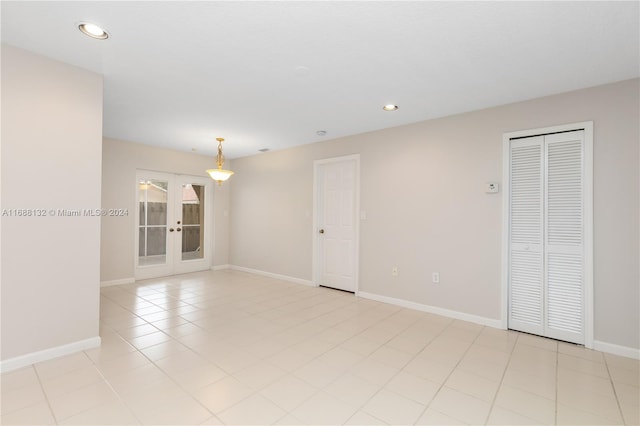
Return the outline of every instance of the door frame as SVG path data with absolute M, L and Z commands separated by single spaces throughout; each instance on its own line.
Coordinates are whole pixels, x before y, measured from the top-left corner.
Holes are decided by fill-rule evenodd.
M 152 273 L 145 273 L 145 267 L 142 267 L 142 274 L 138 262 L 139 238 L 139 205 L 137 184 L 142 177 L 149 177 L 161 180 L 166 178 L 171 186 L 176 186 L 180 178 L 184 177 L 189 178 L 206 179 L 205 176 L 190 175 L 171 172 L 167 172 L 143 169 L 136 169 L 134 200 L 135 204 L 134 233 L 134 276 L 136 281 L 141 280 L 188 273 L 189 271 L 180 270 L 177 259 L 178 245 L 174 240 L 174 244 L 167 243 L 167 261 L 162 272 L 158 274 Z M 206 234 L 204 243 L 205 255 L 203 260 L 205 264 L 204 270 L 209 270 L 213 264 L 214 252 L 214 220 L 213 216 L 214 196 L 213 184 L 209 183 L 205 188 L 205 212 L 204 225 Z M 170 192 L 167 202 L 167 222 L 170 227 L 170 220 L 175 221 L 178 198 L 178 193 L 174 187 Z
M 503 195 L 502 248 L 501 301 L 502 313 L 501 325 L 503 329 L 508 329 L 509 287 L 508 283 L 509 271 L 509 247 L 510 201 L 510 139 L 528 137 L 579 130 L 584 130 L 584 153 L 585 157 L 584 184 L 584 259 L 585 265 L 584 288 L 584 319 L 585 347 L 590 349 L 594 348 L 594 303 L 593 299 L 594 293 L 593 270 L 594 266 L 593 255 L 593 120 L 575 123 L 503 133 Z
M 355 203 L 354 207 L 355 257 L 354 261 L 355 267 L 354 275 L 355 283 L 355 288 L 354 293 L 357 297 L 359 290 L 359 264 L 360 259 L 359 255 L 360 231 L 360 154 L 353 154 L 344 156 L 328 158 L 319 160 L 314 160 L 313 167 L 313 205 L 312 236 L 312 284 L 317 288 L 320 284 L 320 279 L 321 271 L 319 246 L 320 242 L 319 233 L 319 215 L 318 210 L 319 206 L 319 202 L 318 198 L 320 194 L 319 167 L 323 165 L 343 162 L 348 161 L 355 161 Z

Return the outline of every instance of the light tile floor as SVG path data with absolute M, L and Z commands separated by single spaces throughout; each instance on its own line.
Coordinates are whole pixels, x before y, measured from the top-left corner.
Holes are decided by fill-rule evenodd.
M 367 300 L 338 291 L 303 286 L 239 272 L 221 271 L 178 276 L 101 289 L 101 347 L 1 375 L 1 424 L 13 424 L 339 424 L 360 425 L 393 424 L 640 424 L 640 362 L 530 335 L 496 329 Z

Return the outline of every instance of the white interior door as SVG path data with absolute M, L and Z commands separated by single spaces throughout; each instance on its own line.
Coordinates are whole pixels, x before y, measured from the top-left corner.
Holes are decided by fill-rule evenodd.
M 543 136 L 511 141 L 510 212 L 510 259 L 509 328 L 544 336 L 543 301 L 544 297 L 543 262 L 542 251 L 544 230 L 543 226 Z
M 585 344 L 585 296 L 589 264 L 586 241 L 587 229 L 585 219 L 587 211 L 586 159 L 584 130 L 579 130 L 510 140 L 509 153 L 509 263 L 508 267 L 509 303 L 509 328 L 581 344 Z
M 573 131 L 545 136 L 545 155 L 546 159 L 545 178 L 545 275 L 547 288 L 545 301 L 547 336 L 577 343 L 584 343 L 585 291 L 585 275 L 584 188 L 585 173 L 584 160 L 584 131 Z
M 357 292 L 358 262 L 358 224 L 357 217 L 359 198 L 359 158 L 354 156 L 318 161 L 315 164 L 315 204 L 314 213 L 315 221 L 314 228 L 316 253 L 314 265 L 314 282 L 319 285 L 351 292 Z
M 136 182 L 137 204 L 135 247 L 135 279 L 143 279 L 210 269 L 212 255 L 212 225 L 211 210 L 212 181 L 207 178 L 146 171 L 138 171 Z

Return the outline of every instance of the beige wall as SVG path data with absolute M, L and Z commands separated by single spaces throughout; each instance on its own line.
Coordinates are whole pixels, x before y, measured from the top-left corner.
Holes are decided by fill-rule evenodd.
M 45 209 L 47 217 L 2 217 L 1 357 L 3 361 L 92 339 L 98 341 L 100 217 L 53 217 L 47 212 L 51 209 L 100 209 L 102 122 L 102 76 L 2 44 L 2 209 Z
M 594 156 L 595 340 L 640 349 L 639 286 L 639 116 L 639 83 L 638 79 L 528 101 L 235 160 L 231 206 L 230 264 L 310 280 L 312 272 L 312 218 L 313 160 L 357 153 L 361 154 L 361 208 L 368 216 L 361 223 L 360 256 L 360 291 L 406 300 L 492 319 L 501 319 L 501 248 L 502 194 L 485 194 L 484 183 L 492 181 L 502 183 L 502 135 L 506 132 L 594 120 Z M 431 272 L 440 272 L 441 284 L 431 284 Z M 391 277 L 391 267 L 399 266 L 399 276 Z
M 215 162 L 213 157 L 158 148 L 145 145 L 108 139 L 103 140 L 102 194 L 102 205 L 106 208 L 117 208 L 128 209 L 129 215 L 125 217 L 104 217 L 102 223 L 101 260 L 101 278 L 102 282 L 134 278 L 134 250 L 136 179 L 136 170 L 140 169 L 198 176 L 208 176 L 205 170 L 213 167 Z M 228 217 L 223 214 L 228 210 L 229 190 L 232 180 L 221 186 L 215 185 L 213 202 L 214 208 L 214 246 L 213 265 L 223 265 L 228 263 L 228 244 L 229 232 Z M 224 163 L 231 168 L 231 161 Z

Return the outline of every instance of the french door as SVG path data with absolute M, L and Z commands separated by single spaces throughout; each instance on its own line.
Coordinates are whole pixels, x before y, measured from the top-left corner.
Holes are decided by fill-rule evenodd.
M 508 144 L 508 252 L 508 328 L 581 344 L 585 344 L 585 332 L 589 311 L 587 307 L 587 293 L 591 267 L 590 246 L 587 241 L 591 231 L 591 214 L 589 184 L 591 173 L 587 162 L 588 152 L 584 129 L 509 139 Z
M 171 174 L 139 170 L 136 177 L 136 201 L 137 208 L 135 238 L 135 279 L 143 279 L 197 271 L 209 269 L 211 265 L 212 231 L 211 208 L 212 196 L 212 180 L 202 177 Z

